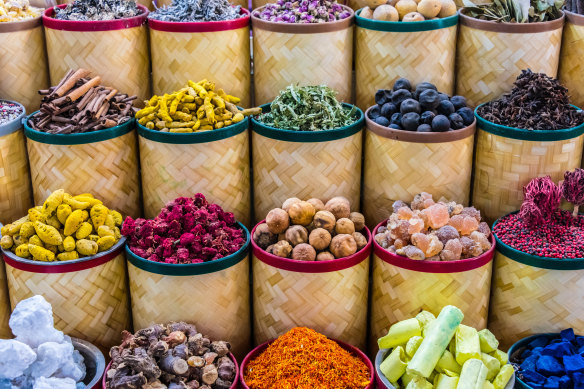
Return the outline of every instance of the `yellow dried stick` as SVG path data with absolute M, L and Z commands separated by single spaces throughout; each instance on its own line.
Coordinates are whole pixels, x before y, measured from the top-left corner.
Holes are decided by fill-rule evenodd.
M 99 252 L 105 251 L 110 249 L 116 242 L 116 238 L 113 236 L 103 236 L 97 241 L 98 249 Z
M 65 252 L 57 254 L 57 260 L 60 261 L 68 261 L 72 260 L 79 259 L 79 255 L 77 251 L 67 251 L 69 252 Z
M 28 244 L 28 252 L 32 255 L 33 259 L 39 261 L 50 262 L 55 260 L 55 254 L 51 251 L 45 248 L 31 244 Z
M 30 255 L 28 247 L 28 244 L 22 244 L 17 247 L 16 248 L 14 253 L 19 257 L 24 258 L 28 258 Z
M 57 217 L 60 222 L 60 223 L 64 225 L 67 219 L 72 212 L 72 207 L 67 204 L 62 204 L 58 206 L 57 211 Z
M 51 194 L 45 201 L 42 207 L 42 211 L 43 215 L 47 218 L 51 216 L 56 213 L 57 208 L 63 201 L 64 193 L 65 193 L 63 189 L 58 189 Z
M 67 236 L 63 241 L 63 245 L 64 251 L 69 252 L 74 251 L 76 247 L 76 243 L 74 238 L 71 236 Z
M 64 228 L 64 235 L 69 236 L 75 234 L 84 221 L 83 218 L 83 210 L 74 210 L 67 219 Z
M 83 239 L 88 237 L 93 231 L 93 227 L 91 223 L 87 222 L 82 222 L 82 223 L 76 231 L 75 234 L 75 238 L 78 239 Z M 71 250 L 66 250 L 69 251 Z
M 51 226 L 42 223 L 38 221 L 34 221 L 34 226 L 36 234 L 44 243 L 54 245 L 56 246 L 62 244 L 63 240 L 58 230 Z
M 109 209 L 102 204 L 95 206 L 91 208 L 90 213 L 91 220 L 95 230 L 97 231 L 99 227 L 105 224 L 105 221 L 109 211 Z

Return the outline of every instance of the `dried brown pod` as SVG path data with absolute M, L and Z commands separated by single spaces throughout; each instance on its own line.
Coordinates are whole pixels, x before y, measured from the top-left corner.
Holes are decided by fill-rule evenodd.
M 353 222 L 355 230 L 356 231 L 362 231 L 365 226 L 365 219 L 364 215 L 358 212 L 351 212 L 349 216 L 349 219 Z
M 316 258 L 316 252 L 314 248 L 310 245 L 305 243 L 303 243 L 294 247 L 292 254 L 292 259 L 298 260 L 309 261 L 314 261 Z
M 324 204 L 320 199 L 316 198 L 312 198 L 306 201 L 311 204 L 315 209 L 316 212 L 326 209 Z
M 263 223 L 258 225 L 255 230 L 253 236 L 253 240 L 260 248 L 265 249 L 269 246 L 277 242 L 277 235 L 270 232 L 267 223 Z
M 367 245 L 367 240 L 365 236 L 359 232 L 354 232 L 352 235 L 357 245 L 357 251 L 361 250 L 363 248 Z
M 278 242 L 273 246 L 272 250 L 272 254 L 281 257 L 285 258 L 289 257 L 291 252 L 292 252 L 292 247 L 288 241 L 284 240 Z
M 322 228 L 317 228 L 311 232 L 309 236 L 309 243 L 317 250 L 323 250 L 329 247 L 330 243 L 332 239 L 331 235 L 326 229 Z
M 331 199 L 325 204 L 325 210 L 329 211 L 334 215 L 336 219 L 345 218 L 349 218 L 350 214 L 350 204 L 349 200 L 342 196 L 338 196 Z
M 336 222 L 336 218 L 331 212 L 327 211 L 320 211 L 315 214 L 313 221 L 315 227 L 319 228 L 323 228 L 332 233 L 334 230 Z
M 290 206 L 288 213 L 293 224 L 308 226 L 313 220 L 315 214 L 315 210 L 313 206 L 309 203 L 304 201 L 300 201 L 302 202 L 295 203 Z
M 355 240 L 352 235 L 346 234 L 341 234 L 335 236 L 332 240 L 330 246 L 330 250 L 335 257 L 336 258 L 343 258 L 349 256 L 353 254 L 357 251 L 357 245 Z
M 289 227 L 290 223 L 290 219 L 288 213 L 284 210 L 280 208 L 277 208 L 270 210 L 266 217 L 266 224 L 268 225 L 269 231 L 274 234 L 278 234 L 284 232 Z
M 334 260 L 335 258 L 333 254 L 331 252 L 327 251 L 323 251 L 323 252 L 318 253 L 316 259 L 318 261 L 325 261 Z
M 306 228 L 300 225 L 293 225 L 286 230 L 285 235 L 286 240 L 293 246 L 304 243 L 308 242 L 308 232 Z
M 337 220 L 335 227 L 335 232 L 338 234 L 351 234 L 355 232 L 355 228 L 354 224 L 350 219 L 346 218 L 342 218 Z

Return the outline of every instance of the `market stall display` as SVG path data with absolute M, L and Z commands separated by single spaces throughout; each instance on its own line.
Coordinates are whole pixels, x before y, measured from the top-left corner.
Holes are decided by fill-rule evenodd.
M 194 388 L 233 389 L 237 388 L 239 372 L 237 362 L 230 352 L 231 346 L 229 342 L 221 340 L 213 340 L 198 331 L 195 325 L 183 322 L 172 322 L 166 325 L 156 324 L 136 331 L 134 335 L 124 330 L 122 344 L 112 347 L 109 354 L 112 360 L 103 379 L 103 389 L 112 389 L 124 387 L 141 388 Z
M 558 186 L 549 176 L 535 178 L 524 187 L 524 200 L 519 211 L 504 216 L 495 223 L 493 229 L 497 244 L 489 325 L 506 348 L 523 337 L 542 332 L 559 331 L 568 327 L 581 328 L 584 324 L 582 308 L 582 290 L 579 286 L 584 272 L 584 247 L 582 237 L 584 233 L 584 217 L 577 212 L 584 189 L 584 170 L 578 169 L 572 172 L 566 172 L 562 183 Z M 575 212 L 558 208 L 562 199 L 575 204 Z
M 397 200 L 409 198 L 423 191 L 430 192 L 438 199 L 442 197 L 465 204 L 469 202 L 475 127 L 475 120 L 473 110 L 466 106 L 466 99 L 461 96 L 452 96 L 439 92 L 434 84 L 424 82 L 413 86 L 408 79 L 400 78 L 395 83 L 392 89 L 379 89 L 375 94 L 375 104 L 366 111 L 366 132 L 363 179 L 363 211 L 371 228 L 390 216 L 390 209 L 386 206 Z

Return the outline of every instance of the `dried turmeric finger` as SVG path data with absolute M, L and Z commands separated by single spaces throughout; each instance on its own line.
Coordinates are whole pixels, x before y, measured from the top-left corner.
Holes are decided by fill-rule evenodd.
M 29 244 L 33 244 L 39 246 L 44 247 L 44 244 L 38 236 L 39 235 L 35 235 L 31 236 L 28 242 Z
M 191 133 L 195 131 L 192 128 L 188 127 L 184 128 L 173 128 L 169 129 L 169 132 L 174 133 Z
M 116 242 L 116 240 L 114 236 L 103 236 L 97 241 L 98 249 L 99 252 L 105 251 L 111 248 Z
M 19 235 L 13 235 L 12 237 L 15 245 L 18 246 L 22 244 L 26 244 L 28 243 L 28 239 Z
M 114 224 L 117 226 L 121 226 L 123 222 L 123 218 L 120 212 L 113 210 L 110 209 L 108 213 L 112 216 L 114 220 Z
M 151 113 L 151 114 L 145 116 L 139 119 L 138 122 L 140 125 L 144 125 L 148 122 L 152 121 L 156 118 L 156 114 L 155 113 Z
M 193 88 L 197 95 L 203 98 L 207 96 L 207 91 L 203 86 L 198 83 L 195 83 L 189 79 L 188 84 L 191 88 Z
M 85 239 L 81 239 L 76 242 L 76 248 L 78 253 L 85 256 L 90 256 L 95 255 L 98 251 L 98 246 L 96 241 Z
M 89 201 L 82 201 L 83 197 L 79 198 L 75 198 L 69 194 L 65 193 L 63 197 L 63 203 L 68 205 L 70 206 L 72 210 L 81 210 L 89 208 L 91 206 L 91 202 Z M 90 199 L 93 200 L 95 199 Z
M 104 225 L 106 218 L 108 214 L 109 210 L 108 208 L 101 204 L 95 206 L 91 208 L 90 213 L 92 223 L 96 231 L 97 231 L 100 226 Z
M 51 216 L 56 212 L 57 208 L 63 201 L 64 193 L 65 193 L 63 189 L 58 189 L 51 194 L 45 201 L 42 207 L 42 213 L 46 218 Z
M 76 245 L 75 240 L 72 236 L 68 236 L 64 239 L 63 244 L 63 250 L 69 252 L 75 250 Z
M 83 202 L 86 202 L 90 204 L 89 207 L 92 207 L 98 204 L 103 204 L 102 200 L 96 199 L 92 196 L 91 195 L 89 196 L 86 194 L 82 194 L 84 195 L 78 195 L 73 197 L 73 199 Z
M 154 104 L 156 105 L 151 105 L 148 107 L 144 108 L 136 113 L 135 117 L 137 118 L 135 119 L 140 119 L 149 115 L 155 112 L 158 108 L 158 104 Z
M 67 236 L 73 235 L 80 227 L 84 221 L 83 218 L 83 210 L 74 210 L 67 219 L 64 226 L 64 235 Z
M 151 121 L 147 123 L 146 123 L 145 127 L 151 130 L 153 130 L 155 127 L 154 123 Z
M 262 113 L 262 108 L 260 107 L 253 107 L 255 108 L 250 108 L 239 111 L 245 116 L 249 116 L 258 115 Z
M 184 95 L 184 91 L 182 91 L 177 94 L 176 95 L 172 101 L 169 108 L 169 114 L 172 115 L 176 113 L 178 106 Z
M 77 251 L 71 251 L 67 252 L 64 252 L 57 255 L 57 260 L 60 261 L 67 261 L 72 260 L 79 259 L 79 255 Z
M 241 99 L 234 96 L 229 95 L 225 93 L 223 89 L 218 89 L 217 94 L 225 101 L 234 104 L 238 104 L 241 100 Z
M 46 219 L 45 223 L 48 225 L 53 227 L 57 229 L 58 231 L 61 227 L 61 224 L 58 219 L 56 215 L 56 214 Z
M 34 221 L 34 226 L 36 233 L 41 240 L 46 244 L 57 245 L 61 244 L 63 240 L 58 230 L 51 226 L 42 223 L 38 221 Z
M 30 244 L 28 246 L 28 252 L 32 255 L 33 259 L 40 261 L 50 262 L 55 260 L 55 254 L 45 248 L 38 246 Z
M 19 257 L 24 258 L 28 258 L 30 255 L 28 247 L 28 244 L 23 244 L 16 247 L 16 248 L 14 253 Z
M 232 121 L 235 123 L 242 122 L 240 121 L 244 120 L 244 115 L 240 112 L 233 116 Z
M 224 123 L 222 121 L 218 121 L 220 122 L 215 123 L 214 128 L 216 129 L 220 129 L 224 127 Z
M 193 115 L 182 112 L 175 112 L 175 114 L 173 116 L 174 119 L 181 120 L 185 122 L 191 121 L 192 120 L 192 116 Z
M 67 204 L 62 204 L 58 206 L 57 211 L 57 217 L 61 224 L 65 224 L 66 221 L 68 217 L 72 212 L 72 208 Z
M 99 236 L 95 234 L 91 234 L 86 238 L 92 241 L 97 242 L 100 238 Z
M 35 230 L 32 222 L 26 222 L 21 225 L 21 227 L 18 234 L 26 238 L 29 238 L 35 234 Z
M 210 122 L 215 123 L 215 116 L 212 104 L 211 103 L 211 99 L 208 95 L 205 99 L 203 107 L 204 107 L 206 117 Z
M 76 230 L 75 234 L 75 238 L 78 239 L 83 239 L 87 237 L 93 232 L 93 225 L 87 222 L 82 222 L 78 229 Z M 69 251 L 71 250 L 66 250 Z
M 1 237 L 0 240 L 0 247 L 1 247 L 6 250 L 10 249 L 14 244 L 13 238 L 11 236 L 7 235 Z

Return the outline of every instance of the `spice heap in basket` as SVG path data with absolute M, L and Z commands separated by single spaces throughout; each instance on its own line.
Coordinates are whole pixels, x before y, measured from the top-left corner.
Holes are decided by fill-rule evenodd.
M 571 327 L 562 331 L 554 339 L 544 335 L 535 337 L 524 347 L 517 349 L 511 356 L 511 362 L 519 366 L 518 375 L 521 380 L 532 388 L 559 389 L 571 388 L 580 389 L 584 386 L 584 336 L 576 336 Z
M 376 92 L 375 97 L 376 104 L 369 110 L 368 117 L 379 125 L 393 129 L 422 132 L 445 132 L 464 128 L 472 124 L 475 120 L 473 110 L 467 106 L 466 99 L 461 96 L 454 96 L 450 97 L 446 94 L 438 92 L 436 86 L 427 82 L 419 83 L 414 90 L 409 80 L 400 77 L 394 84 L 392 89 L 385 90 L 381 89 Z
M 82 381 L 86 374 L 86 368 L 83 356 L 74 347 L 70 338 L 54 327 L 52 307 L 42 296 L 38 295 L 18 302 L 11 315 L 9 324 L 15 339 L 0 339 L 0 388 L 39 389 L 67 389 L 86 388 Z
M 342 347 L 338 343 L 311 329 L 303 327 L 297 327 L 292 329 L 272 342 L 266 349 L 248 363 L 243 373 L 245 384 L 251 389 L 291 388 L 300 389 L 327 388 L 362 389 L 369 385 L 370 377 L 369 367 L 361 359 Z
M 51 194 L 45 201 L 43 205 L 28 209 L 28 215 L 12 223 L 2 227 L 1 232 L 0 246 L 5 250 L 10 250 L 19 257 L 39 261 L 62 261 L 73 260 L 94 255 L 100 252 L 107 251 L 117 243 L 121 237 L 119 228 L 122 223 L 122 215 L 117 211 L 108 209 L 100 200 L 95 198 L 89 193 L 73 196 L 60 189 Z
M 35 18 L 40 16 L 42 12 L 42 9 L 35 7 L 31 7 L 28 0 L 0 0 L 0 23 L 5 22 L 10 22 L 23 20 Z
M 364 18 L 382 21 L 401 22 L 413 22 L 438 19 L 456 15 L 457 9 L 454 0 L 382 0 L 367 0 L 367 6 L 362 9 L 359 15 Z
M 149 14 L 147 18 L 167 22 L 199 22 L 218 21 L 233 20 L 242 17 L 241 10 L 241 6 L 234 6 L 227 0 L 203 0 L 199 1 L 187 0 L 173 0 L 171 5 L 167 5 L 157 9 Z
M 484 4 L 476 5 L 470 0 L 463 0 L 464 6 L 464 12 L 468 15 L 477 19 L 511 23 L 530 23 L 543 22 L 558 19 L 562 14 L 561 10 L 564 4 L 564 0 L 549 1 L 527 0 L 522 1 L 516 0 L 497 0 Z
M 452 202 L 434 201 L 431 194 L 423 192 L 414 197 L 413 201 L 409 205 L 402 201 L 396 201 L 393 205 L 393 211 L 386 225 L 379 227 L 375 239 L 378 244 L 389 251 L 415 260 L 450 261 L 476 257 L 487 251 L 492 247 L 489 239 L 491 232 L 487 222 L 481 222 L 480 211 L 473 207 L 468 207 Z
M 287 0 L 278 0 L 274 3 L 267 3 L 264 7 L 254 11 L 254 16 L 267 21 L 281 23 L 315 23 L 332 22 L 350 17 L 352 13 L 335 1 L 329 0 L 301 0 L 292 2 Z
M 100 21 L 130 18 L 141 14 L 142 12 L 134 0 L 75 0 L 64 8 L 55 7 L 55 18 L 61 20 L 84 21 Z
M 151 261 L 177 264 L 200 263 L 222 258 L 238 251 L 245 243 L 246 237 L 244 231 L 240 228 L 232 212 L 226 212 L 217 204 L 208 203 L 204 195 L 199 193 L 191 198 L 181 197 L 169 202 L 153 220 L 140 218 L 135 220 L 130 217 L 125 218 L 121 233 L 128 238 L 128 246 L 133 253 L 140 257 Z
M 334 197 L 325 204 L 320 200 L 314 198 L 304 202 L 297 198 L 291 198 L 286 200 L 281 208 L 275 208 L 267 214 L 265 222 L 256 227 L 253 237 L 255 243 L 267 252 L 280 257 L 306 261 L 319 261 L 332 260 L 347 257 L 367 246 L 367 239 L 362 232 L 365 227 L 365 220 L 363 215 L 357 212 L 351 212 L 350 201 L 343 197 Z
M 43 97 L 39 111 L 31 116 L 28 123 L 34 130 L 54 134 L 66 134 L 92 132 L 117 126 L 132 119 L 136 110 L 132 106 L 133 102 L 137 97 L 118 93 L 117 89 L 101 85 L 101 78 L 97 76 L 89 78 L 90 71 L 85 69 L 69 70 L 69 71 L 57 85 L 39 92 Z
M 504 243 L 515 249 L 528 254 L 550 258 L 573 259 L 584 258 L 584 216 L 578 213 L 579 206 L 584 204 L 584 169 L 578 169 L 574 171 L 565 173 L 563 182 L 559 185 L 553 182 L 549 176 L 532 179 L 524 188 L 524 200 L 518 213 L 512 213 L 503 217 L 494 225 L 493 230 L 498 238 Z M 574 212 L 563 210 L 558 207 L 562 198 L 574 205 Z
M 558 80 L 541 73 L 534 73 L 529 69 L 523 71 L 517 78 L 510 93 L 503 95 L 498 99 L 487 103 L 479 107 L 477 111 L 478 115 L 487 120 L 499 125 L 528 130 L 558 130 L 576 127 L 584 123 L 584 112 L 570 105 L 568 89 L 561 85 Z
M 291 85 L 282 90 L 270 105 L 270 111 L 259 116 L 255 119 L 267 126 L 281 129 L 299 131 L 323 131 L 337 129 L 352 124 L 355 120 L 356 108 L 342 105 L 335 97 L 335 91 L 325 85 L 300 87 L 295 85 Z
M 229 389 L 236 378 L 236 367 L 229 354 L 231 346 L 227 341 L 212 341 L 207 337 L 197 331 L 194 325 L 183 322 L 174 322 L 166 325 L 156 324 L 132 334 L 126 331 L 122 332 L 122 345 L 111 347 L 110 356 L 112 360 L 111 366 L 106 373 L 106 389 L 137 388 L 186 388 Z
M 261 113 L 261 109 L 253 108 L 240 111 L 235 104 L 241 102 L 239 98 L 226 94 L 222 88 L 215 91 L 215 84 L 205 79 L 195 83 L 190 79 L 185 87 L 169 95 L 159 96 L 155 95 L 149 100 L 145 102 L 146 107 L 136 113 L 136 118 L 140 124 L 151 130 L 158 130 L 163 132 L 188 133 L 205 131 L 223 128 L 243 120 L 247 116 Z
M 464 316 L 461 310 L 453 306 L 445 306 L 437 317 L 427 311 L 422 311 L 416 317 L 393 324 L 386 335 L 378 340 L 379 348 L 392 350 L 379 366 L 379 370 L 395 387 L 423 389 L 430 389 L 434 387 L 438 389 L 473 388 L 488 389 L 504 389 L 514 373 L 514 369 L 508 362 L 508 355 L 498 349 L 499 342 L 488 329 L 478 331 L 474 328 L 461 324 Z
M 0 100 L 0 125 L 6 124 L 11 122 L 18 118 L 23 112 L 23 108 L 21 105 L 8 101 L 4 100 Z

